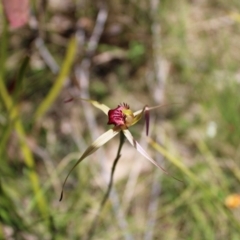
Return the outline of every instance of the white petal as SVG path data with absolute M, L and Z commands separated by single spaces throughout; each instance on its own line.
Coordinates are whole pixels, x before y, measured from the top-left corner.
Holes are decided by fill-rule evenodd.
M 88 156 L 95 152 L 96 150 L 102 146 L 119 133 L 119 131 L 115 131 L 112 129 L 111 129 L 104 133 L 91 144 L 85 151 L 79 159 L 74 165 L 69 172 L 66 177 L 63 184 L 62 189 L 60 200 L 61 201 L 63 194 L 63 189 L 67 180 L 69 176 L 76 166 Z
M 148 107 L 148 111 L 153 110 L 164 106 L 166 105 L 159 105 L 152 107 Z M 143 109 L 141 109 L 133 113 L 134 117 L 135 117 L 143 112 Z
M 99 109 L 103 111 L 106 115 L 108 115 L 108 111 L 111 109 L 109 107 L 105 105 L 94 100 L 88 99 L 80 98 L 81 100 L 89 102 L 94 106 Z
M 134 117 L 135 117 L 140 114 L 142 114 L 143 110 L 144 109 L 141 109 L 133 113 Z
M 134 148 L 136 148 L 138 152 L 139 152 L 146 158 L 156 166 L 166 173 L 168 174 L 168 172 L 163 168 L 154 160 L 148 155 L 148 154 L 141 146 L 133 137 L 129 130 L 123 130 L 123 132 L 125 136 Z
M 115 131 L 112 129 L 108 130 L 108 131 L 104 133 L 93 142 L 86 150 L 83 154 L 81 158 L 84 158 L 88 156 L 94 152 L 100 147 L 104 145 L 104 144 L 110 140 L 119 133 L 119 131 Z

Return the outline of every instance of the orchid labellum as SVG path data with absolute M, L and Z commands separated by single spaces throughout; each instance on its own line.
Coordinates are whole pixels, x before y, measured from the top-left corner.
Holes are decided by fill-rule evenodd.
M 148 136 L 149 124 L 149 111 L 160 107 L 161 106 L 150 107 L 146 106 L 142 109 L 134 112 L 130 109 L 129 105 L 125 103 L 118 105 L 116 109 L 111 109 L 105 105 L 93 100 L 84 99 L 80 99 L 91 103 L 92 105 L 101 110 L 108 116 L 108 125 L 112 124 L 115 126 L 109 130 L 104 133 L 93 142 L 85 151 L 79 159 L 71 169 L 65 179 L 63 184 L 63 188 L 67 180 L 70 174 L 77 165 L 87 157 L 93 153 L 102 146 L 122 131 L 126 138 L 135 149 L 139 152 L 147 159 L 157 167 L 167 173 L 166 170 L 161 167 L 156 161 L 151 158 L 148 154 L 141 146 L 133 137 L 131 132 L 127 129 L 137 123 L 144 115 L 146 123 L 146 133 Z M 62 190 L 60 200 L 61 202 L 63 195 L 63 189 Z

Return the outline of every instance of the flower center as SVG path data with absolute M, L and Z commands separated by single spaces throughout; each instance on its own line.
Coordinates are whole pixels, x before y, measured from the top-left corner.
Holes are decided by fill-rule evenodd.
M 109 110 L 108 115 L 109 119 L 108 124 L 113 124 L 116 126 L 121 128 L 122 129 L 126 129 L 130 126 L 131 126 L 134 119 L 134 117 L 133 113 L 128 104 L 124 103 L 119 105 L 118 106 L 118 107 L 114 109 Z

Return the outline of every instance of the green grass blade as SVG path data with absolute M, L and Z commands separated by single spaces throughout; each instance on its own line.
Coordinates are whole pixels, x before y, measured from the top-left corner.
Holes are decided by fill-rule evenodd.
M 7 141 L 10 135 L 12 129 L 12 125 L 11 121 L 10 121 L 7 126 L 5 126 L 3 131 L 1 132 L 0 143 L 0 163 L 3 159 L 2 155 L 4 150 L 7 143 Z
M 2 31 L 0 41 L 0 74 L 3 79 L 4 79 L 5 73 L 5 61 L 7 54 L 8 44 L 8 40 L 7 23 L 5 17 L 3 16 L 1 20 L 2 20 Z M 2 12 L 1 10 L 1 14 L 3 14 Z
M 28 174 L 28 176 L 32 185 L 32 188 L 34 193 L 37 198 L 37 202 L 39 210 L 42 215 L 42 216 L 46 216 L 47 212 L 48 212 L 47 207 L 47 205 L 45 199 L 41 193 L 41 190 L 38 176 L 35 170 L 35 164 L 33 156 L 31 151 L 28 146 L 26 142 L 26 135 L 21 120 L 19 119 L 19 115 L 16 107 L 14 106 L 13 105 L 13 101 L 10 95 L 9 95 L 1 77 L 0 78 L 0 89 L 2 100 L 3 101 L 5 106 L 8 111 L 10 116 L 9 116 L 11 121 L 14 121 L 14 127 L 18 135 L 20 143 L 20 147 L 23 155 L 24 157 L 24 161 L 26 165 L 29 169 Z
M 65 80 L 69 74 L 74 61 L 77 45 L 76 38 L 74 37 L 73 36 L 69 43 L 67 50 L 66 56 L 58 76 L 53 86 L 48 94 L 42 102 L 37 109 L 35 113 L 35 118 L 37 119 L 43 116 L 46 111 L 50 108 L 52 104 L 59 94 L 62 88 L 63 84 Z
M 182 163 L 177 157 L 175 157 L 172 155 L 165 149 L 157 143 L 150 138 L 149 139 L 150 145 L 161 154 L 168 160 L 178 168 L 185 174 L 193 181 L 196 183 L 199 183 L 199 181 L 191 171 L 183 164 Z
M 23 61 L 20 67 L 19 72 L 17 77 L 16 86 L 13 93 L 13 102 L 15 103 L 18 99 L 22 89 L 24 77 L 28 66 L 29 64 L 29 60 L 30 60 L 29 56 L 26 56 L 23 60 Z M 14 103 L 13 105 L 15 105 Z

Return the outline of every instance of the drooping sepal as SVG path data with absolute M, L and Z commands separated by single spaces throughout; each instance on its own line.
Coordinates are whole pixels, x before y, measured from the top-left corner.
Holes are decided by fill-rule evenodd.
M 149 156 L 149 155 L 141 146 L 133 137 L 129 130 L 123 130 L 123 132 L 125 136 L 132 146 L 148 160 L 153 164 L 160 169 L 166 174 L 167 174 L 169 173 L 154 160 Z
M 120 132 L 112 129 L 111 129 L 104 133 L 99 137 L 89 146 L 78 160 L 73 166 L 68 173 L 63 183 L 62 188 L 62 189 L 59 201 L 61 201 L 63 197 L 63 193 L 64 187 L 69 176 L 78 164 L 82 161 L 87 157 L 89 156 L 96 151 L 102 146 L 110 140 Z
M 150 118 L 149 109 L 147 105 L 145 108 L 145 113 L 144 111 L 145 115 L 146 129 L 146 136 L 148 136 L 149 130 L 149 122 Z

